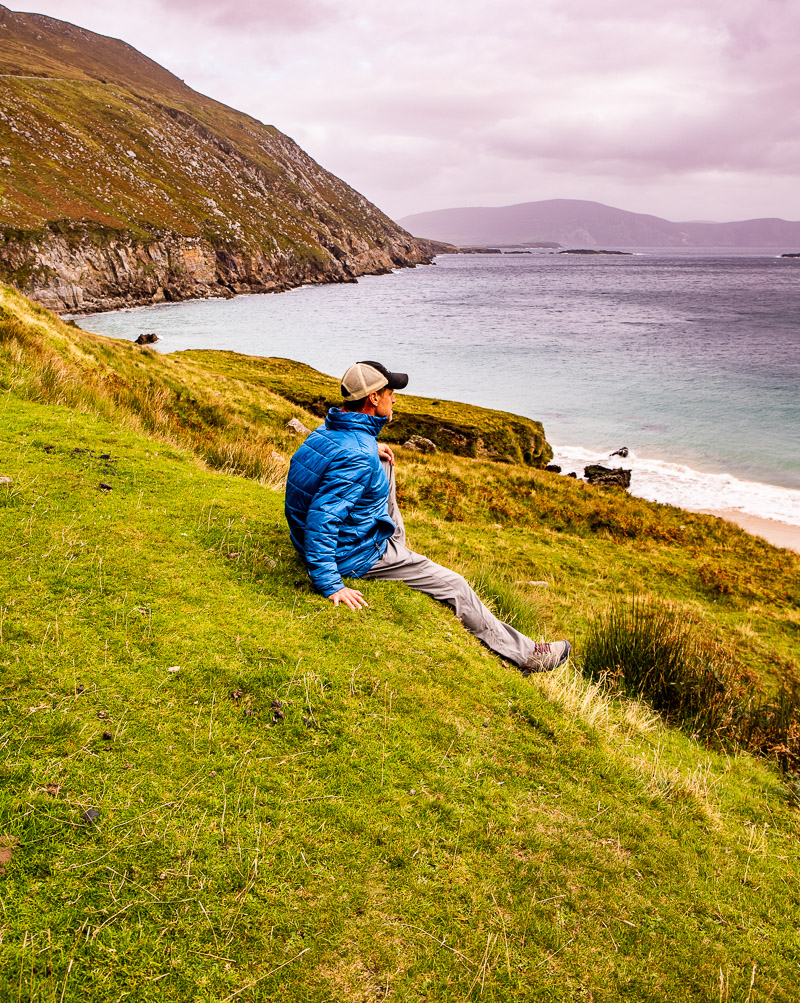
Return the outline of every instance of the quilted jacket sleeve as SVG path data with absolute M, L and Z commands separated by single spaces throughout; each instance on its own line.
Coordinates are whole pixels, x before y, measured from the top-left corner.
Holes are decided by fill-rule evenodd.
M 337 541 L 341 527 L 353 508 L 359 501 L 370 483 L 371 473 L 370 465 L 366 460 L 355 462 L 352 456 L 336 458 L 329 464 L 322 481 L 307 514 L 304 545 L 306 566 L 313 585 L 323 595 L 327 597 L 344 587 L 336 562 Z

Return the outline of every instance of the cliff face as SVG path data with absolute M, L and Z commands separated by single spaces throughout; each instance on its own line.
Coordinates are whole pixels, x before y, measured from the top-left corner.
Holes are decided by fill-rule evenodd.
M 71 225 L 30 233 L 15 231 L 0 233 L 0 276 L 54 312 L 84 313 L 200 297 L 227 297 L 240 293 L 277 292 L 308 283 L 353 282 L 358 275 L 389 273 L 393 267 L 404 267 L 429 261 L 410 239 L 406 242 L 386 240 L 382 245 L 347 234 L 341 238 L 349 251 L 338 258 L 332 248 L 321 254 L 307 253 L 307 247 L 262 249 L 251 245 L 221 244 L 200 236 L 190 236 L 164 231 L 143 239 L 129 231 Z
M 354 281 L 357 276 L 430 261 L 412 237 L 351 188 L 324 169 L 281 132 L 199 94 L 128 45 L 40 15 L 16 14 L 0 6 L 0 276 L 54 310 L 79 312 L 199 296 L 275 291 L 310 282 Z

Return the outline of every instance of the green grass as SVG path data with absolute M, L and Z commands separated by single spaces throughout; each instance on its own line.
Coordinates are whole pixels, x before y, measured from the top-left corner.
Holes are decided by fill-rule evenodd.
M 382 437 L 394 443 L 403 443 L 415 434 L 432 440 L 439 450 L 453 455 L 488 458 L 515 464 L 520 463 L 540 468 L 546 466 L 553 454 L 540 422 L 520 416 L 472 405 L 399 394 L 393 419 Z M 303 364 L 286 359 L 261 359 L 230 352 L 191 350 L 179 353 L 178 358 L 215 377 L 222 375 L 244 382 L 250 387 L 264 388 L 293 403 L 319 418 L 323 418 L 330 407 L 341 403 L 340 382 Z
M 0 490 L 0 869 L 0 998 L 12 1000 L 490 1000 L 794 1000 L 798 977 L 798 823 L 793 791 L 768 764 L 743 753 L 716 751 L 665 725 L 645 704 L 605 692 L 571 668 L 530 680 L 483 649 L 444 608 L 398 584 L 363 582 L 370 608 L 356 615 L 313 594 L 285 533 L 279 484 L 228 474 L 204 456 L 202 442 L 230 434 L 234 417 L 285 454 L 284 415 L 307 413 L 233 375 L 214 377 L 184 361 L 81 334 L 6 293 L 0 350 L 0 472 L 13 480 Z M 411 545 L 467 573 L 496 608 L 544 636 L 569 636 L 579 653 L 590 624 L 622 594 L 663 595 L 715 641 L 736 650 L 743 684 L 768 692 L 797 669 L 797 559 L 720 522 L 586 487 L 530 467 L 397 451 Z M 156 420 L 159 387 L 192 394 L 197 423 Z M 704 567 L 729 577 L 724 593 Z

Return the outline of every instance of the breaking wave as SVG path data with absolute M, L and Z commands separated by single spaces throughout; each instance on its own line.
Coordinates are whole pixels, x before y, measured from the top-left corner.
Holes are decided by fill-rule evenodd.
M 553 462 L 560 465 L 564 474 L 574 472 L 582 478 L 584 465 L 597 462 L 611 467 L 621 466 L 632 471 L 630 493 L 648 500 L 676 506 L 692 511 L 717 511 L 728 510 L 755 517 L 775 520 L 795 526 L 800 526 L 800 491 L 779 486 L 742 480 L 732 475 L 702 472 L 684 465 L 636 455 L 632 450 L 625 459 L 577 446 L 553 446 L 554 452 Z

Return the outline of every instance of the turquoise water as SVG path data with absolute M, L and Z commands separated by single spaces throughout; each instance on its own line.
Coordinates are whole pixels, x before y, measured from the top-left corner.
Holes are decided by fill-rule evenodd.
M 647 464 L 665 477 L 688 469 L 692 475 L 727 475 L 713 490 L 724 493 L 736 480 L 800 491 L 800 260 L 775 258 L 774 253 L 666 252 L 622 256 L 520 255 L 443 256 L 432 266 L 361 279 L 357 285 L 307 287 L 283 294 L 165 305 L 78 318 L 85 329 L 131 340 L 146 330 L 159 334 L 158 349 L 166 352 L 202 347 L 293 358 L 337 376 L 355 359 L 374 358 L 410 374 L 409 392 L 497 407 L 542 420 L 549 440 L 562 448 L 563 457 L 600 456 L 624 445 L 639 459 L 643 490 Z M 783 504 L 763 497 L 751 513 L 787 519 Z M 690 498 L 692 489 L 684 484 L 686 507 L 734 507 Z

